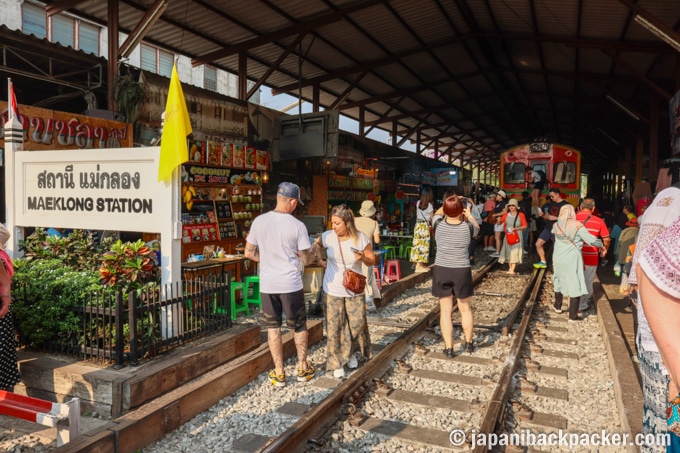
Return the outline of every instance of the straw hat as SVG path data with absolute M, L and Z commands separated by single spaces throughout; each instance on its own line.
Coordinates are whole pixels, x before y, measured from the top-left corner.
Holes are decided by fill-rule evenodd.
M 364 200 L 361 205 L 360 209 L 359 214 L 364 217 L 369 217 L 373 216 L 376 212 L 376 209 L 372 200 Z
M 4 225 L 0 224 L 0 247 L 4 247 L 7 242 L 10 238 L 10 233 Z

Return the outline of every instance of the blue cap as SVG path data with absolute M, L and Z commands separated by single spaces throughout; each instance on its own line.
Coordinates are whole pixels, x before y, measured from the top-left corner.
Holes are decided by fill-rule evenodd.
M 290 198 L 297 199 L 299 203 L 304 205 L 300 197 L 300 190 L 299 186 L 293 183 L 289 182 L 281 182 L 278 187 L 277 194 Z

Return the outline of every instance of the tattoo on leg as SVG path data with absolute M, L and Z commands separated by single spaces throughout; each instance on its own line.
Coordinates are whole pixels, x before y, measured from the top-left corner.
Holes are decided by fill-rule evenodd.
M 308 364 L 307 363 L 308 336 L 308 331 L 301 332 L 294 332 L 294 340 L 298 356 L 298 367 L 302 369 L 307 369 Z
M 276 374 L 283 374 L 284 372 L 283 350 L 281 328 L 268 328 L 268 345 L 270 349 L 275 368 Z

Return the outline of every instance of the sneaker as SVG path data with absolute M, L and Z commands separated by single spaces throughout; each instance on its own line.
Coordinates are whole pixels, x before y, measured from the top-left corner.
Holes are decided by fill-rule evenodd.
M 377 308 L 374 303 L 373 297 L 367 297 L 366 299 L 366 303 L 367 309 L 369 312 L 373 312 L 377 311 Z
M 578 322 L 582 321 L 582 318 L 578 318 L 574 319 L 569 318 L 568 321 L 568 322 L 572 323 L 574 322 Z
M 283 374 L 277 375 L 275 370 L 272 370 L 269 374 L 269 379 L 272 384 L 277 387 L 284 387 L 286 384 L 285 379 L 285 374 Z
M 543 261 L 540 261 L 540 262 L 533 264 L 534 268 L 539 269 L 543 269 L 547 268 L 547 263 Z
M 466 342 L 464 348 L 464 352 L 469 353 L 473 353 L 474 351 L 474 346 L 473 342 Z
M 297 378 L 298 382 L 305 382 L 310 380 L 314 377 L 315 373 L 315 369 L 309 364 L 308 363 L 308 367 L 306 370 L 300 369 L 297 370 Z
M 561 309 L 556 308 L 554 305 L 551 305 L 551 306 L 555 312 L 559 314 L 563 313 L 563 310 Z
M 500 257 L 500 253 L 498 252 L 493 252 L 495 253 L 491 253 L 490 256 L 491 257 L 496 257 L 494 258 Z
M 334 378 L 338 379 L 342 379 L 345 377 L 345 373 L 344 368 L 343 369 L 342 367 L 335 370 L 334 370 L 333 374 Z
M 358 366 L 358 361 L 357 356 L 358 352 L 351 355 L 347 363 L 347 367 L 351 369 L 356 369 Z
M 486 247 L 485 246 L 484 251 L 495 251 L 495 248 L 490 246 Z
M 454 358 L 453 348 L 445 348 L 443 351 L 443 353 L 446 357 L 450 359 Z

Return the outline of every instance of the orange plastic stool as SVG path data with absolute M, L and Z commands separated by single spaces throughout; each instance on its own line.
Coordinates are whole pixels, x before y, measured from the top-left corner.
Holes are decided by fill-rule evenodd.
M 389 283 L 397 281 L 401 279 L 401 275 L 400 262 L 398 259 L 390 259 L 386 261 L 386 268 L 384 276 L 385 281 Z
M 380 289 L 381 291 L 382 287 L 380 273 L 380 267 L 378 266 L 374 266 L 373 268 L 374 278 L 377 284 L 379 290 Z

